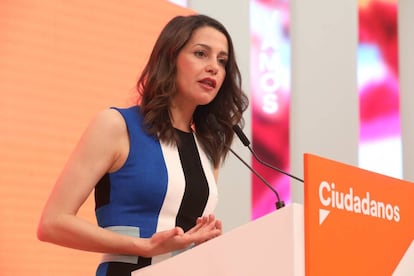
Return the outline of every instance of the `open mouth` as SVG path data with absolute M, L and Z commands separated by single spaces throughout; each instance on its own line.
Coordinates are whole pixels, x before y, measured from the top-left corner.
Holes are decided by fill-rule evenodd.
M 203 79 L 200 81 L 199 82 L 209 87 L 214 88 L 216 87 L 216 81 L 212 79 L 208 78 L 204 78 L 206 79 Z

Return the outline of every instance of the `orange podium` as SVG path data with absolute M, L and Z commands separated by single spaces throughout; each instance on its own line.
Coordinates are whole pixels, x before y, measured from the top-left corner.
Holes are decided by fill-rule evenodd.
M 413 183 L 389 177 L 305 153 L 305 203 L 304 207 L 305 227 L 305 259 L 306 275 L 414 275 L 414 187 Z
M 195 275 L 202 276 L 216 275 L 221 276 L 283 275 L 294 276 L 308 275 L 312 276 L 351 275 L 386 275 L 401 276 L 414 275 L 414 187 L 413 183 L 385 176 L 311 154 L 304 154 L 305 178 L 304 188 L 305 194 L 304 205 L 294 203 L 239 227 L 219 237 L 152 266 L 133 272 L 132 276 L 166 275 L 175 276 Z

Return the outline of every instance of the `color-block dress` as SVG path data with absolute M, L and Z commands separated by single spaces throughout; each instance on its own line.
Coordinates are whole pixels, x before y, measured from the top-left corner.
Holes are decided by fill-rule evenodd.
M 176 130 L 182 142 L 178 147 L 162 143 L 154 137 L 147 134 L 142 127 L 142 117 L 138 106 L 122 109 L 116 108 L 122 115 L 126 123 L 130 139 L 130 151 L 126 161 L 122 168 L 115 172 L 106 174 L 95 187 L 96 218 L 99 226 L 122 234 L 139 237 L 148 238 L 157 232 L 180 226 L 186 231 L 195 225 L 195 221 L 200 216 L 213 213 L 217 200 L 217 191 L 212 164 L 198 143 L 195 134 Z M 97 270 L 96 275 L 128 275 L 135 270 L 158 262 L 176 254 L 172 253 L 150 258 L 136 256 L 105 254 Z

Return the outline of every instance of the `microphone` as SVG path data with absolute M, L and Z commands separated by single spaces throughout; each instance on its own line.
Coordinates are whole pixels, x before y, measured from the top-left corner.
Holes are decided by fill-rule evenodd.
M 245 146 L 249 149 L 255 159 L 260 163 L 265 166 L 274 170 L 290 177 L 303 183 L 305 181 L 293 175 L 267 163 L 259 158 L 255 151 L 254 151 L 250 145 L 250 142 L 242 130 L 239 126 L 240 125 L 234 125 L 232 128 L 237 135 L 240 140 L 243 144 Z
M 276 209 L 279 209 L 285 206 L 285 202 L 281 200 L 279 195 L 277 191 L 273 188 L 269 182 L 267 181 L 255 170 L 244 160 L 229 146 L 223 142 L 223 144 L 225 148 L 226 148 L 237 158 L 253 173 L 274 193 L 277 199 L 277 202 L 275 203 Z M 217 121 L 214 115 L 213 114 L 209 114 L 207 119 L 210 123 L 214 129 L 216 129 L 221 137 L 223 139 L 222 135 L 223 133 L 222 128 Z M 249 140 L 246 137 L 247 141 Z

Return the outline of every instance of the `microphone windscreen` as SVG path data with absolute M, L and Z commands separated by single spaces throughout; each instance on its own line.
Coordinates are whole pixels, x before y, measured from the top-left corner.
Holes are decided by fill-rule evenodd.
M 244 146 L 248 146 L 250 145 L 250 141 L 249 140 L 246 136 L 242 130 L 239 126 L 239 125 L 235 124 L 237 125 L 233 125 L 233 127 L 232 127 L 234 131 L 237 135 L 243 144 Z

